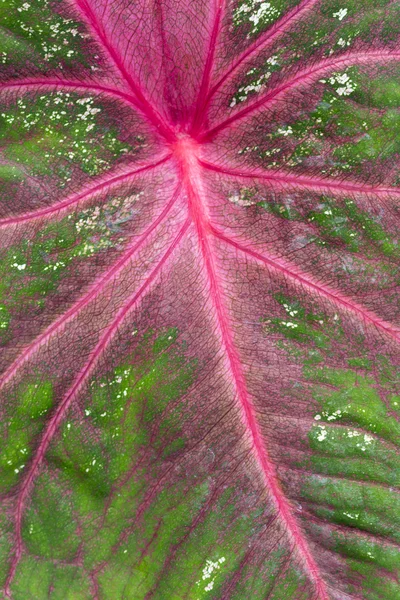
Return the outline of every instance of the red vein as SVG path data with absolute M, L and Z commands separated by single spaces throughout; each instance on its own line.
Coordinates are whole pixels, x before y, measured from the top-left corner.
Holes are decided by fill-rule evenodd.
M 338 57 L 326 59 L 317 63 L 310 68 L 302 70 L 275 88 L 269 91 L 257 100 L 249 103 L 246 107 L 241 110 L 237 110 L 231 117 L 223 121 L 204 133 L 201 137 L 201 142 L 206 142 L 210 141 L 221 131 L 246 117 L 251 115 L 265 104 L 270 105 L 272 101 L 300 85 L 311 82 L 326 72 L 336 69 L 342 69 L 347 66 L 354 65 L 368 64 L 372 61 L 381 62 L 383 61 L 400 60 L 400 52 L 381 52 L 359 53 L 345 53 Z
M 169 107 L 173 106 L 174 102 L 175 91 L 179 94 L 179 86 L 177 86 L 176 74 L 174 68 L 174 61 L 172 51 L 166 35 L 165 18 L 163 7 L 163 0 L 154 0 L 155 6 L 155 12 L 158 18 L 159 30 L 161 41 L 162 52 L 161 67 L 162 72 L 166 75 L 163 86 L 164 92 L 164 102 Z
M 378 186 L 374 186 L 362 184 L 355 182 L 343 180 L 328 179 L 328 178 L 298 175 L 280 171 L 268 171 L 235 169 L 231 169 L 212 163 L 200 159 L 200 164 L 208 170 L 218 173 L 236 177 L 262 179 L 268 182 L 276 182 L 283 187 L 295 187 L 307 189 L 314 189 L 320 192 L 337 192 L 345 194 L 349 193 L 370 194 L 380 196 L 400 195 L 400 188 L 396 187 Z
M 131 107 L 132 103 L 136 108 L 140 108 L 136 99 L 133 95 L 113 87 L 107 86 L 97 82 L 90 83 L 86 83 L 78 80 L 58 78 L 28 78 L 24 79 L 14 80 L 0 84 L 0 92 L 7 91 L 16 88 L 39 88 L 47 88 L 51 90 L 67 89 L 71 89 L 79 91 L 84 90 L 100 93 L 121 99 L 128 103 Z
M 180 186 L 179 186 L 161 213 L 140 237 L 139 241 L 128 248 L 120 258 L 98 281 L 94 283 L 90 291 L 82 297 L 68 310 L 58 319 L 54 322 L 41 334 L 30 343 L 13 362 L 0 378 L 0 390 L 11 380 L 19 369 L 26 363 L 36 350 L 46 343 L 61 327 L 66 325 L 70 320 L 88 304 L 99 295 L 109 281 L 120 273 L 125 266 L 129 259 L 133 258 L 142 247 L 150 235 L 166 217 L 175 203 L 180 191 Z
M 383 331 L 389 336 L 400 343 L 400 329 L 382 319 L 377 315 L 343 294 L 327 285 L 315 281 L 308 275 L 302 272 L 298 267 L 283 260 L 272 256 L 264 252 L 261 254 L 252 248 L 224 235 L 222 232 L 211 226 L 211 230 L 213 235 L 239 251 L 247 255 L 268 266 L 276 272 L 282 273 L 299 284 L 308 288 L 329 299 L 335 304 L 356 315 L 365 322 L 370 324 Z
M 22 529 L 22 518 L 26 499 L 46 452 L 48 447 L 72 402 L 94 370 L 100 358 L 112 340 L 128 314 L 135 306 L 146 290 L 155 279 L 171 255 L 180 243 L 190 224 L 191 220 L 187 219 L 172 243 L 139 289 L 118 312 L 116 316 L 100 338 L 88 361 L 63 399 L 53 415 L 46 428 L 16 499 L 15 532 L 16 536 L 15 555 L 11 564 L 5 587 L 5 595 L 10 598 L 10 587 L 23 552 Z
M 261 52 L 275 41 L 281 35 L 298 21 L 309 10 L 320 0 L 304 0 L 287 13 L 262 35 L 257 38 L 252 44 L 241 53 L 237 59 L 214 85 L 211 89 L 208 95 L 203 108 L 204 113 L 211 99 L 228 78 L 231 78 L 241 65 L 252 57 L 257 53 Z
M 202 117 L 208 103 L 208 92 L 210 83 L 211 73 L 213 68 L 215 51 L 219 34 L 223 8 L 225 0 L 218 0 L 218 5 L 215 18 L 210 40 L 209 48 L 201 82 L 193 120 L 192 125 L 192 133 L 194 134 L 197 130 L 201 122 Z
M 96 16 L 88 1 L 89 0 L 72 0 L 79 10 L 83 18 L 102 45 L 106 50 L 112 61 L 126 83 L 138 100 L 141 109 L 148 119 L 156 128 L 159 133 L 166 139 L 170 141 L 174 140 L 175 136 L 172 130 L 163 120 L 152 104 L 148 100 L 140 87 L 126 68 L 122 59 L 117 51 L 109 41 L 104 28 Z
M 104 190 L 111 189 L 115 186 L 120 184 L 140 174 L 153 169 L 170 159 L 170 154 L 155 162 L 145 165 L 134 170 L 130 170 L 119 174 L 113 175 L 108 174 L 101 177 L 81 192 L 75 193 L 54 205 L 12 217 L 0 219 L 0 227 L 8 225 L 13 225 L 32 220 L 64 210 L 71 206 L 80 202 L 89 200 Z
M 227 364 L 240 405 L 245 426 L 251 438 L 253 451 L 263 476 L 266 488 L 270 494 L 277 510 L 290 536 L 294 542 L 308 574 L 317 592 L 319 600 L 329 600 L 326 587 L 303 533 L 281 488 L 274 465 L 267 452 L 257 420 L 254 406 L 247 387 L 238 352 L 234 341 L 231 323 L 221 286 L 219 281 L 220 277 L 210 242 L 211 227 L 201 195 L 201 177 L 196 159 L 189 142 L 183 142 L 177 153 L 179 157 L 183 179 L 186 186 L 190 213 L 196 226 L 199 244 L 206 269 L 210 292 L 210 297 L 215 313 L 216 323 L 219 329 L 222 343 L 227 360 Z

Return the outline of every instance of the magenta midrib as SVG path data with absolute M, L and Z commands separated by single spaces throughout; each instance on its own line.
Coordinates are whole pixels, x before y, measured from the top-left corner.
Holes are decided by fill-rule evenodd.
M 338 57 L 330 59 L 323 60 L 313 66 L 312 68 L 301 71 L 280 85 L 267 92 L 258 99 L 251 102 L 241 110 L 240 109 L 230 117 L 212 127 L 201 135 L 200 142 L 210 142 L 217 134 L 247 117 L 251 117 L 255 112 L 265 104 L 269 105 L 273 100 L 292 89 L 336 68 L 342 68 L 347 65 L 366 64 L 373 61 L 378 63 L 387 60 L 400 60 L 400 52 L 381 52 L 359 53 L 349 52 Z
M 150 170 L 154 169 L 164 163 L 171 158 L 171 154 L 168 154 L 154 162 L 138 167 L 138 168 L 117 174 L 109 173 L 100 177 L 96 182 L 80 192 L 76 193 L 54 205 L 12 217 L 0 219 L 0 227 L 10 225 L 16 225 L 20 223 L 48 216 L 54 213 L 58 213 L 68 208 L 74 204 L 84 201 L 88 201 L 98 194 L 114 187 L 118 185 Z
M 133 258 L 137 254 L 151 234 L 165 219 L 174 205 L 179 194 L 180 184 L 177 189 L 158 217 L 154 221 L 139 237 L 139 240 L 125 251 L 121 257 L 98 281 L 94 283 L 90 291 L 79 300 L 58 319 L 54 322 L 41 334 L 30 343 L 14 361 L 8 368 L 0 378 L 0 390 L 8 383 L 22 366 L 32 356 L 34 352 L 50 339 L 52 335 L 68 322 L 90 302 L 98 297 L 110 280 L 121 272 L 129 260 Z
M 353 181 L 329 179 L 327 178 L 286 173 L 280 170 L 259 171 L 258 169 L 250 170 L 242 169 L 239 167 L 230 169 L 220 165 L 203 160 L 199 163 L 208 170 L 218 173 L 234 177 L 240 177 L 258 179 L 262 179 L 270 183 L 276 182 L 281 186 L 300 187 L 298 188 L 315 189 L 321 191 L 325 190 L 338 192 L 344 194 L 349 193 L 368 194 L 380 196 L 400 195 L 400 188 L 396 187 L 379 186 L 363 185 Z
M 193 183 L 199 180 L 199 175 L 193 167 L 193 161 L 188 161 L 182 167 L 183 177 L 187 190 L 190 211 L 197 230 L 197 235 L 204 263 L 206 268 L 211 300 L 224 349 L 243 416 L 244 424 L 250 436 L 255 456 L 263 475 L 267 492 L 272 496 L 273 502 L 283 522 L 286 526 L 296 546 L 320 600 L 329 600 L 325 584 L 302 532 L 291 510 L 289 503 L 282 490 L 273 464 L 268 455 L 255 414 L 255 410 L 247 388 L 244 375 L 242 371 L 240 358 L 233 339 L 233 335 L 223 294 L 216 265 L 216 260 L 210 246 L 210 224 L 203 208 L 204 201 Z
M 220 27 L 223 9 L 223 5 L 228 0 L 217 0 L 218 4 L 217 12 L 212 30 L 208 52 L 205 66 L 201 83 L 194 113 L 194 117 L 192 123 L 192 132 L 194 133 L 201 124 L 202 115 L 206 109 L 208 101 L 208 92 L 211 74 L 214 62 L 214 57 L 218 38 L 220 31 Z M 202 98 L 206 100 L 203 102 Z
M 295 282 L 315 291 L 326 297 L 336 305 L 340 306 L 359 317 L 363 321 L 368 322 L 383 331 L 397 342 L 400 342 L 400 329 L 382 319 L 373 312 L 363 307 L 350 298 L 347 297 L 339 291 L 314 281 L 311 277 L 303 273 L 296 267 L 281 260 L 271 256 L 260 253 L 248 246 L 243 245 L 239 242 L 225 235 L 217 229 L 212 227 L 212 232 L 215 236 L 244 254 L 249 256 L 281 273 L 286 275 Z
M 186 233 L 191 223 L 190 219 L 187 219 L 166 251 L 140 287 L 118 312 L 95 347 L 86 364 L 81 371 L 70 389 L 64 397 L 46 428 L 18 495 L 16 503 L 15 531 L 16 535 L 15 553 L 9 571 L 5 587 L 6 596 L 10 594 L 10 587 L 23 552 L 22 531 L 22 519 L 26 497 L 37 474 L 48 447 L 72 402 L 94 370 L 98 361 L 114 337 L 129 312 L 133 309 L 144 293 L 154 281 Z
M 106 34 L 87 0 L 73 0 L 74 3 L 92 32 L 100 42 L 110 57 L 113 63 L 130 89 L 138 99 L 140 111 L 146 116 L 148 120 L 165 139 L 172 141 L 175 136 L 170 128 L 161 117 L 155 108 L 146 97 L 143 91 L 126 68 L 123 61 L 114 47 L 109 41 Z
M 254 55 L 261 52 L 275 41 L 281 35 L 295 23 L 299 18 L 303 16 L 306 11 L 311 9 L 319 0 L 303 0 L 303 2 L 281 17 L 278 21 L 243 52 L 234 63 L 213 86 L 209 92 L 202 110 L 206 110 L 212 98 L 218 90 L 225 82 L 228 78 L 231 79 L 234 74 L 242 64 L 246 62 Z

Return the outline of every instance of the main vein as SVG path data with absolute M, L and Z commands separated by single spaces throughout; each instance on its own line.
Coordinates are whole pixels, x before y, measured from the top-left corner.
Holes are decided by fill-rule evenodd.
M 196 226 L 198 241 L 205 266 L 212 304 L 228 368 L 240 406 L 244 424 L 249 435 L 256 460 L 263 476 L 267 492 L 271 497 L 276 509 L 282 520 L 292 541 L 294 542 L 300 558 L 317 592 L 319 600 L 329 600 L 325 583 L 302 531 L 282 490 L 276 472 L 275 467 L 268 454 L 260 428 L 256 418 L 255 408 L 247 387 L 240 357 L 235 344 L 232 327 L 215 255 L 210 239 L 213 234 L 205 207 L 205 203 L 202 191 L 201 176 L 197 160 L 188 152 L 185 157 L 185 150 L 182 154 L 181 169 L 184 182 L 186 187 L 190 212 Z

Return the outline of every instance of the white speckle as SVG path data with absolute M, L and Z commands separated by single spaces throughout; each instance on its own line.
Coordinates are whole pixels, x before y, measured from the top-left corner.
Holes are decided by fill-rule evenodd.
M 338 88 L 336 90 L 339 96 L 347 96 L 351 94 L 356 89 L 357 85 L 355 82 L 352 82 L 348 74 L 344 73 L 343 74 L 337 73 L 330 77 L 328 82 L 334 86 L 336 82 L 342 85 Z
M 314 420 L 319 420 L 321 419 L 321 415 L 319 414 L 318 414 L 314 416 Z
M 344 515 L 351 519 L 357 519 L 359 517 L 359 513 L 354 513 L 354 514 L 346 512 L 343 512 L 343 516 Z
M 325 426 L 319 426 L 319 431 L 317 436 L 317 440 L 321 442 L 325 440 L 327 437 L 327 432 Z
M 221 557 L 215 561 L 210 560 L 206 560 L 206 565 L 203 569 L 202 576 L 203 581 L 210 579 L 210 580 L 205 587 L 203 591 L 211 591 L 214 586 L 216 575 L 215 573 L 213 578 L 212 575 L 215 571 L 219 571 L 221 569 L 221 565 L 226 561 L 226 557 Z M 201 585 L 201 581 L 196 581 L 197 585 Z
M 339 21 L 343 20 L 344 16 L 345 18 L 348 12 L 348 10 L 347 8 L 343 8 L 338 11 L 339 12 L 333 13 L 333 17 L 337 17 Z
M 353 431 L 348 431 L 347 435 L 348 435 L 349 438 L 356 437 L 362 436 L 361 435 L 361 433 L 359 431 L 355 430 Z
M 287 126 L 285 130 L 285 128 L 279 128 L 277 131 L 277 133 L 282 135 L 285 137 L 293 133 L 293 130 L 291 126 Z
M 30 4 L 26 2 L 19 8 L 17 8 L 17 11 L 20 12 L 26 11 L 30 8 Z
M 27 266 L 26 263 L 22 264 L 14 263 L 10 266 L 17 268 L 19 270 L 24 270 L 26 267 Z

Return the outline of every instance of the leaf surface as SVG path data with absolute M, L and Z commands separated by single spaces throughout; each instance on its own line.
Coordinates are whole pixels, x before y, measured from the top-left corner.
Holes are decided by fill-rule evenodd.
M 0 5 L 0 228 L 1 234 L 0 313 L 1 374 L 0 383 L 0 598 L 18 600 L 244 600 L 383 600 L 400 598 L 400 521 L 399 245 L 400 7 L 391 0 L 275 0 L 267 3 L 254 0 L 121 0 L 4 0 Z

